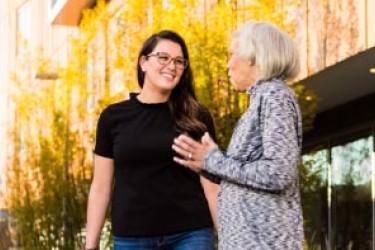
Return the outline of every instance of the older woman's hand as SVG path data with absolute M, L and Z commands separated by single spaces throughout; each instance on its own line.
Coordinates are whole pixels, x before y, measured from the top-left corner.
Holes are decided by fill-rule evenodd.
M 201 140 L 201 143 L 196 141 L 189 137 L 185 135 L 181 135 L 174 140 L 174 144 L 172 145 L 172 149 L 178 153 L 182 157 L 173 157 L 174 161 L 197 172 L 203 169 L 203 161 L 209 151 L 213 150 L 217 146 L 208 133 L 205 133 Z

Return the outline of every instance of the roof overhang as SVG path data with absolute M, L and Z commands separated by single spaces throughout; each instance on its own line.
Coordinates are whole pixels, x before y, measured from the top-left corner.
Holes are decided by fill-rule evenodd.
M 321 113 L 365 96 L 375 92 L 375 74 L 370 72 L 370 69 L 375 68 L 375 47 L 371 48 L 361 52 L 325 69 L 300 81 L 302 83 L 308 88 L 314 91 L 318 97 L 318 108 L 317 112 Z
M 49 17 L 50 23 L 56 25 L 77 26 L 80 21 L 82 16 L 82 12 L 85 8 L 89 8 L 93 6 L 96 2 L 96 0 L 55 0 L 50 7 Z

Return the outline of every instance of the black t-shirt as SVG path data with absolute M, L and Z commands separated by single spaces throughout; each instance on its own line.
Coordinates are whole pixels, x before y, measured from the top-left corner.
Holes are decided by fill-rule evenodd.
M 173 127 L 171 113 L 167 103 L 147 104 L 141 103 L 133 93 L 129 100 L 110 105 L 101 114 L 98 123 L 96 139 L 95 154 L 105 157 L 113 158 L 115 170 L 114 175 L 114 187 L 112 201 L 112 231 L 115 236 L 149 236 L 173 233 L 205 227 L 212 226 L 212 222 L 208 206 L 199 179 L 199 175 L 192 171 L 175 163 L 172 158 L 175 154 L 171 147 L 174 139 L 178 134 Z M 197 118 L 207 126 L 209 134 L 215 136 L 213 121 L 207 110 L 202 107 Z

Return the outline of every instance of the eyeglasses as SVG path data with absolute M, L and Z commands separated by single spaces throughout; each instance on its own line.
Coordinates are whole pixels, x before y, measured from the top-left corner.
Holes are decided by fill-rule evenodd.
M 154 56 L 157 57 L 158 62 L 162 65 L 169 65 L 172 60 L 175 66 L 175 67 L 182 70 L 185 69 L 188 64 L 188 60 L 185 59 L 181 57 L 172 58 L 168 53 L 162 52 L 155 52 L 157 53 L 147 55 L 146 57 L 150 57 Z

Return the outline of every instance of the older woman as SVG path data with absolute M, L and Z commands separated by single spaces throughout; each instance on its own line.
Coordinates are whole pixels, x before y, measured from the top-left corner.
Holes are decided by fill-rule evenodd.
M 231 82 L 237 91 L 247 91 L 251 98 L 250 105 L 237 124 L 226 152 L 221 151 L 206 132 L 199 143 L 186 136 L 182 135 L 175 139 L 173 149 L 181 156 L 173 158 L 176 162 L 198 172 L 202 171 L 219 176 L 222 180 L 218 200 L 218 214 L 219 249 L 232 250 L 250 249 L 255 250 L 286 250 L 303 249 L 303 233 L 298 174 L 298 169 L 302 140 L 302 126 L 299 106 L 292 90 L 285 84 L 285 80 L 292 78 L 298 73 L 299 67 L 298 53 L 292 39 L 284 32 L 267 22 L 249 22 L 237 30 L 234 34 L 230 48 L 230 58 L 227 65 Z

